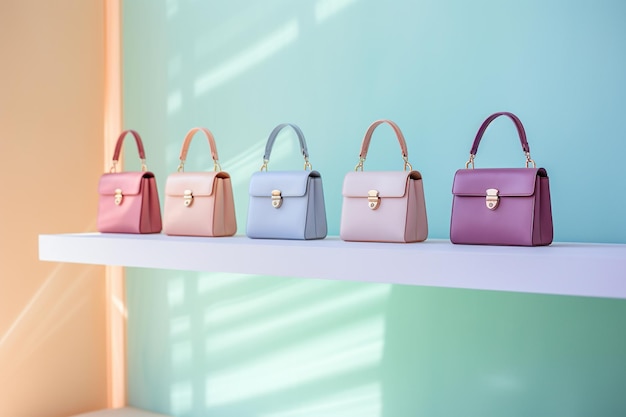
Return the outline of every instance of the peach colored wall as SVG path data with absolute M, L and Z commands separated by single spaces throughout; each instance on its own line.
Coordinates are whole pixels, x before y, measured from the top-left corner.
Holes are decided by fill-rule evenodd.
M 123 266 L 105 266 L 106 298 L 109 302 L 106 309 L 107 357 L 108 403 L 109 407 L 117 408 L 126 405 L 126 318 L 125 295 L 125 271 Z M 109 169 L 113 155 L 117 137 L 122 130 L 122 73 L 121 50 L 122 46 L 121 19 L 121 0 L 106 0 L 104 12 L 105 30 L 105 59 L 104 66 L 105 70 L 104 93 L 104 170 Z M 123 170 L 123 155 L 119 161 L 118 168 Z
M 3 0 L 0 4 L 0 349 L 0 417 L 59 417 L 107 406 L 107 394 L 104 269 L 100 267 L 38 262 L 37 234 L 94 231 L 96 215 L 96 187 L 103 161 L 104 6 L 102 1 L 65 0 Z

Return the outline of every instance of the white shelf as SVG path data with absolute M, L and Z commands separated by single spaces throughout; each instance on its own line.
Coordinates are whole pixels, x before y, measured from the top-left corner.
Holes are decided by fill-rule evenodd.
M 335 237 L 313 241 L 255 240 L 242 236 L 227 238 L 204 238 L 167 236 L 163 234 L 139 235 L 86 233 L 80 234 L 39 235 L 39 259 L 49 261 L 199 271 L 223 272 L 427 286 L 626 299 L 626 245 L 608 244 L 555 243 L 547 247 L 511 247 L 455 245 L 443 240 L 430 240 L 421 243 L 403 244 L 344 242 Z

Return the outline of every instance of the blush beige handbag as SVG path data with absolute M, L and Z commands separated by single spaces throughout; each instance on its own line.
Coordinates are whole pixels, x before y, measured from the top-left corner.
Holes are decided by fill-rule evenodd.
M 202 236 L 210 237 L 231 236 L 235 234 L 237 229 L 235 214 L 234 201 L 230 176 L 227 172 L 221 171 L 214 137 L 207 128 L 197 127 L 190 130 L 185 137 L 181 151 L 178 172 L 170 174 L 167 179 L 165 189 L 164 224 L 164 232 L 169 235 Z M 208 139 L 214 164 L 214 172 L 184 172 L 184 166 L 189 146 L 192 138 L 198 132 L 202 132 Z
M 421 173 L 413 170 L 408 161 L 408 152 L 404 137 L 398 126 L 390 120 L 378 120 L 369 127 L 362 142 L 359 162 L 354 171 L 345 176 L 343 187 L 343 201 L 340 232 L 341 239 L 348 241 L 396 242 L 403 243 L 423 241 L 427 238 L 428 228 Z M 404 171 L 376 171 L 364 172 L 363 166 L 373 132 L 381 123 L 387 123 L 393 128 L 401 148 L 404 165 Z

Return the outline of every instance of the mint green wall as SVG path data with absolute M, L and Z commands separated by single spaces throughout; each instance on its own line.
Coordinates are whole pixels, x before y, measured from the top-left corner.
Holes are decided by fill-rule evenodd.
M 273 127 L 282 122 L 298 123 L 307 137 L 313 166 L 323 174 L 330 234 L 338 234 L 343 176 L 356 165 L 360 142 L 368 125 L 378 117 L 396 120 L 408 141 L 410 162 L 424 175 L 431 238 L 448 238 L 452 175 L 464 164 L 477 127 L 491 112 L 507 110 L 518 114 L 526 126 L 533 158 L 550 173 L 556 241 L 626 242 L 625 187 L 620 175 L 626 148 L 626 125 L 622 122 L 626 92 L 626 3 L 619 1 L 388 1 L 354 0 L 182 1 L 124 0 L 124 125 L 137 129 L 145 140 L 149 166 L 157 175 L 162 196 L 166 176 L 175 170 L 182 139 L 189 128 L 202 124 L 214 132 L 223 168 L 233 176 L 240 234 L 245 230 L 248 178 L 261 164 L 264 143 Z M 215 416 L 293 417 L 326 416 L 616 416 L 626 414 L 626 401 L 620 388 L 626 386 L 626 305 L 623 301 L 216 274 L 134 269 L 128 272 L 129 398 L 132 404 L 182 417 Z M 478 166 L 521 166 L 524 160 L 513 127 L 506 120 L 496 122 L 486 134 L 476 162 Z M 402 169 L 399 150 L 389 128 L 383 126 L 374 137 L 365 169 Z M 269 169 L 301 168 L 294 137 L 285 134 L 276 144 Z M 207 143 L 199 137 L 192 144 L 187 170 L 211 168 Z

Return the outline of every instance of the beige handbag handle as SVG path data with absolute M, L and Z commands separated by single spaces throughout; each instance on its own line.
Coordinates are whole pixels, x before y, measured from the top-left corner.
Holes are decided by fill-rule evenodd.
M 181 151 L 180 156 L 180 163 L 178 167 L 178 171 L 180 172 L 184 171 L 184 166 L 190 144 L 193 137 L 196 133 L 200 131 L 204 133 L 208 140 L 210 146 L 212 158 L 214 162 L 214 171 L 221 171 L 221 167 L 219 161 L 217 150 L 214 138 L 212 133 L 207 128 L 201 127 L 194 127 L 186 134 Z
M 370 125 L 363 139 L 361 149 L 359 156 L 360 159 L 354 171 L 363 170 L 363 164 L 366 158 L 371 138 L 375 129 L 381 124 L 386 123 L 390 125 L 393 129 L 399 142 L 404 162 L 404 170 L 412 171 L 412 167 L 408 160 L 408 152 L 406 143 L 403 135 L 400 129 L 393 121 L 386 119 L 382 119 L 374 122 Z

